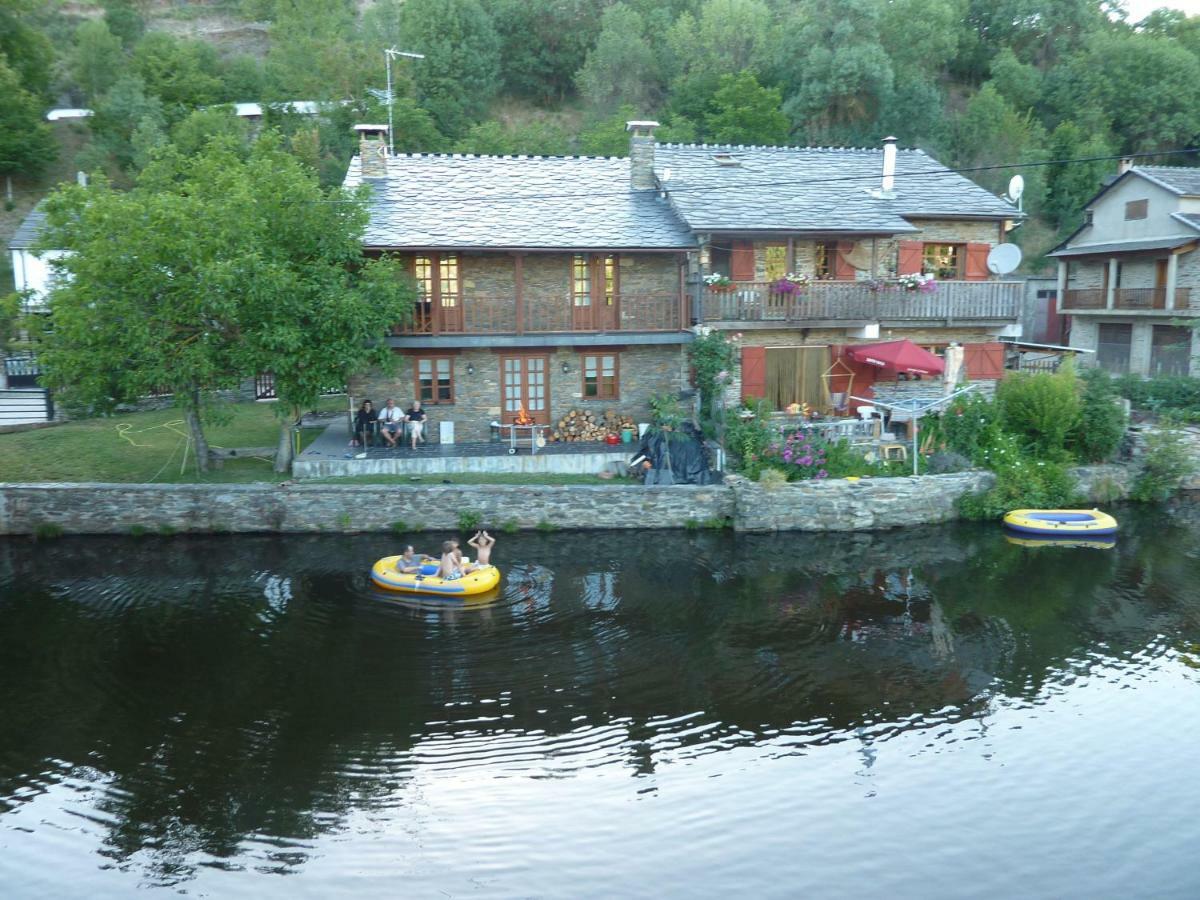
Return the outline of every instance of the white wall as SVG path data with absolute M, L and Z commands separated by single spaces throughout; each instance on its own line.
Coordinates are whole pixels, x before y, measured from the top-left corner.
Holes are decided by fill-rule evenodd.
M 1093 214 L 1093 225 L 1071 244 L 1102 243 L 1196 233 L 1171 217 L 1171 213 L 1179 211 L 1180 203 L 1177 196 L 1142 177 L 1134 175 L 1113 188 L 1091 207 Z M 1124 218 L 1127 201 L 1148 200 L 1148 213 L 1146 218 L 1128 221 Z
M 27 249 L 11 250 L 15 287 L 18 292 L 29 290 L 31 294 L 31 308 L 44 307 L 45 297 L 50 288 L 54 273 L 50 265 L 51 260 L 59 258 L 63 255 L 62 251 L 51 250 L 43 252 L 40 258 Z

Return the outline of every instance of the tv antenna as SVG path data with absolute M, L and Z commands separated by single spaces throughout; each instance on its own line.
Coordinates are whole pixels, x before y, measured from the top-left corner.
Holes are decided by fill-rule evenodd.
M 368 89 L 369 93 L 386 103 L 388 110 L 388 128 L 389 154 L 393 156 L 395 152 L 394 143 L 393 111 L 394 101 L 394 94 L 391 63 L 394 58 L 400 57 L 414 59 L 425 59 L 425 55 L 420 53 L 405 51 L 401 51 L 394 47 L 384 49 L 386 72 L 386 90 Z

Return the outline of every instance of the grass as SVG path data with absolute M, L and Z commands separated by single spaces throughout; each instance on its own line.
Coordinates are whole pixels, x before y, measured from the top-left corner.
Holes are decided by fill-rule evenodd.
M 244 458 L 226 461 L 220 469 L 213 468 L 206 476 L 199 476 L 191 457 L 181 471 L 187 430 L 179 410 L 167 409 L 68 422 L 60 426 L 0 435 L 0 478 L 9 482 L 74 482 L 83 481 L 175 483 L 190 482 L 216 483 L 277 482 L 291 477 L 274 473 L 271 458 Z M 274 413 L 275 403 L 239 403 L 228 406 L 228 421 L 206 428 L 207 439 L 214 448 L 251 447 L 274 447 L 278 439 L 279 423 Z M 342 409 L 344 397 L 322 398 L 321 409 Z M 301 431 L 302 447 L 319 435 L 320 428 Z

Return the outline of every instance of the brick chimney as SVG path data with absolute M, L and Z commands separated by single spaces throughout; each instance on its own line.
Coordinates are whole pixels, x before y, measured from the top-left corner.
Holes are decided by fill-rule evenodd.
M 356 124 L 353 129 L 359 134 L 361 167 L 362 178 L 382 178 L 387 176 L 388 154 L 387 140 L 388 126 L 379 124 Z
M 897 155 L 896 139 L 893 135 L 883 138 L 883 156 L 881 186 L 881 194 L 885 197 L 893 197 Z
M 653 170 L 655 159 L 655 143 L 652 130 L 660 124 L 655 121 L 632 120 L 626 122 L 626 128 L 630 135 L 630 161 L 631 187 L 636 190 L 650 190 L 656 188 Z

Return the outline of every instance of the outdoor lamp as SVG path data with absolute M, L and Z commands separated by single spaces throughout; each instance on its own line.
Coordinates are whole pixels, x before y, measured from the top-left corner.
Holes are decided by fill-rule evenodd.
M 473 375 L 475 370 L 473 363 L 469 362 L 467 366 L 467 375 Z
M 563 374 L 568 374 L 570 370 L 569 364 L 565 360 L 562 364 L 561 369 Z

